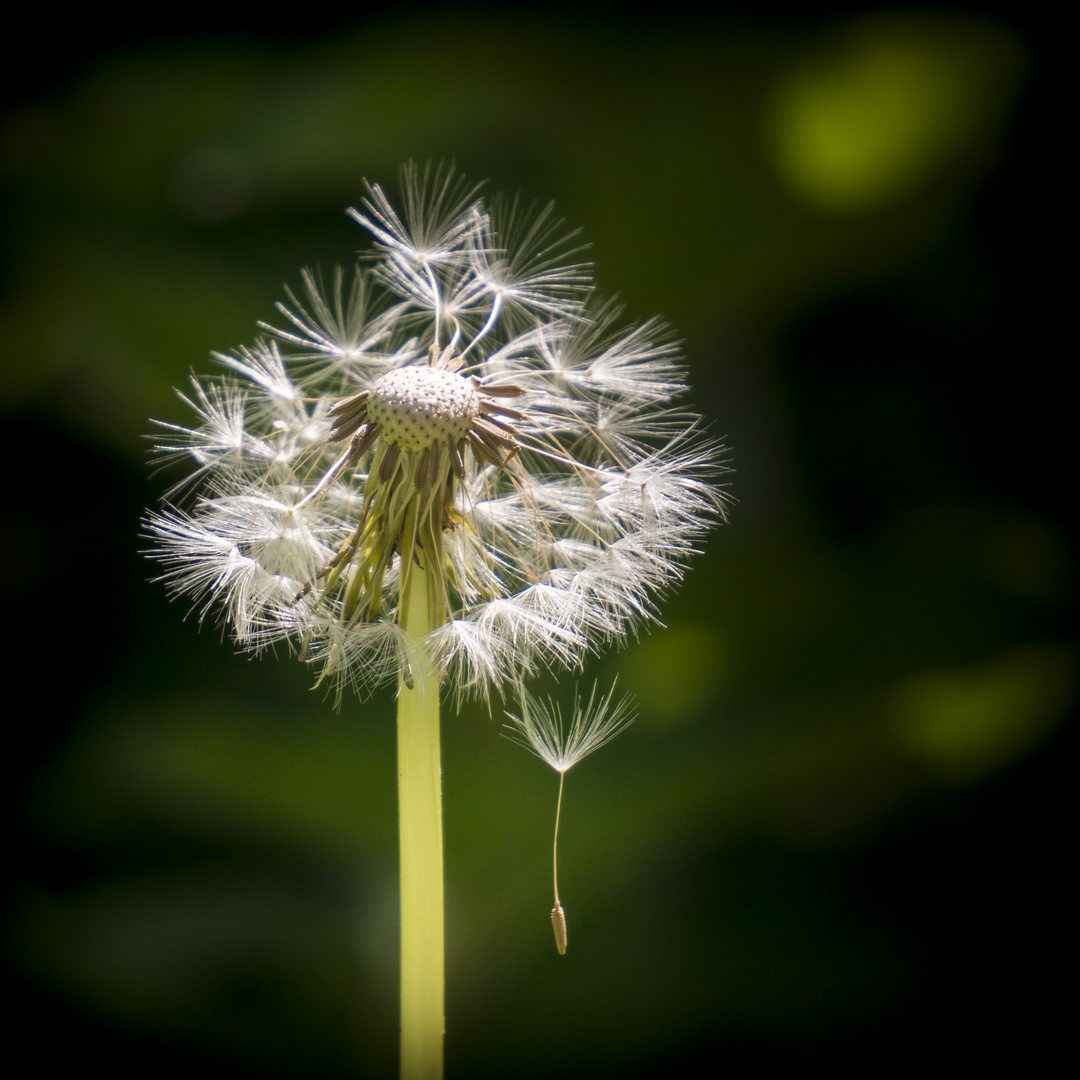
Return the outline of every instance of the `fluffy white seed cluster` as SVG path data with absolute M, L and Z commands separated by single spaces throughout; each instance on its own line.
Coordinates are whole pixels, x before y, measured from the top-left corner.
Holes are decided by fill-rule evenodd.
M 430 632 L 419 642 L 458 696 L 485 697 L 545 667 L 578 668 L 589 652 L 630 635 L 655 616 L 657 597 L 679 579 L 705 528 L 723 512 L 718 446 L 701 436 L 699 418 L 676 403 L 685 382 L 671 334 L 659 319 L 619 329 L 620 307 L 594 295 L 588 266 L 552 212 L 498 199 L 489 204 L 451 168 L 405 168 L 401 213 L 375 184 L 353 216 L 375 241 L 349 281 L 339 269 L 329 283 L 305 271 L 303 294 L 278 307 L 285 321 L 251 347 L 216 357 L 226 371 L 183 395 L 198 417 L 192 426 L 163 425 L 162 452 L 188 456 L 197 470 L 147 522 L 169 588 L 192 599 L 200 615 L 218 611 L 241 646 L 254 651 L 287 644 L 335 685 L 366 689 L 401 678 L 416 660 L 417 640 L 401 626 L 411 575 L 422 566 L 432 582 Z

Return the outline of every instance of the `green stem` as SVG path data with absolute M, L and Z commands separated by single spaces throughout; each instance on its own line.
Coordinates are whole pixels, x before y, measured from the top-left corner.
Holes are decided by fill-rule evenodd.
M 398 696 L 398 759 L 401 886 L 401 1080 L 437 1080 L 443 1076 L 444 995 L 444 950 L 439 691 L 438 674 L 420 653 L 419 640 L 429 632 L 428 572 L 414 565 L 407 599 L 406 628 L 414 653 L 411 688 L 403 681 Z

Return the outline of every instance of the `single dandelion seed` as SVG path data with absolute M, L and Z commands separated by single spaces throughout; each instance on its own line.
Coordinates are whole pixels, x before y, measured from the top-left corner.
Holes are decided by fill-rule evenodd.
M 553 875 L 554 905 L 551 915 L 557 949 L 561 955 L 566 953 L 567 945 L 566 915 L 559 896 L 557 869 L 557 847 L 565 774 L 578 762 L 614 738 L 633 722 L 634 716 L 629 696 L 613 703 L 615 685 L 599 699 L 595 683 L 586 704 L 576 688 L 570 723 L 565 723 L 559 705 L 550 700 L 541 702 L 519 686 L 520 715 L 507 714 L 510 724 L 504 725 L 513 733 L 510 737 L 550 765 L 560 776 L 553 845 Z

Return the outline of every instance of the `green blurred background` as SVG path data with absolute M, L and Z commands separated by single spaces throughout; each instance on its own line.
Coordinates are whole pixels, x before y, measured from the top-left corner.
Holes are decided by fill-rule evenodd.
M 448 1070 L 451 1077 L 647 1076 L 782 1066 L 1001 1061 L 1014 1052 L 1030 1064 L 1051 1044 L 1065 1006 L 1045 977 L 1063 948 L 1065 791 L 1076 690 L 1073 553 L 1066 468 L 1072 412 L 1056 369 L 1052 274 L 1042 246 L 1061 231 L 1046 67 L 1051 28 L 991 7 L 887 11 L 810 5 L 798 12 L 736 6 L 701 21 L 592 16 L 576 8 L 514 18 L 485 8 L 407 9 L 314 26 L 119 27 L 87 17 L 48 66 L 36 54 L 11 58 L 0 130 L 4 241 L 0 400 L 11 458 L 2 539 L 8 637 L 10 884 L 4 909 L 15 1050 L 32 1052 L 39 1069 L 104 1064 L 115 1074 L 307 1077 L 393 1076 L 396 1054 L 396 848 L 393 704 L 389 693 L 333 711 L 288 658 L 247 660 L 150 581 L 138 520 L 176 474 L 149 475 L 149 418 L 190 419 L 171 389 L 213 369 L 208 352 L 247 343 L 303 266 L 350 263 L 364 238 L 344 216 L 366 177 L 393 187 L 402 160 L 448 157 L 489 187 L 549 200 L 593 242 L 599 288 L 621 294 L 633 319 L 665 313 L 683 335 L 695 406 L 730 447 L 732 522 L 711 536 L 657 629 L 588 671 L 637 694 L 640 722 L 568 776 L 560 854 L 571 951 L 556 955 L 548 919 L 555 774 L 500 736 L 500 716 L 472 707 L 444 723 L 448 955 Z

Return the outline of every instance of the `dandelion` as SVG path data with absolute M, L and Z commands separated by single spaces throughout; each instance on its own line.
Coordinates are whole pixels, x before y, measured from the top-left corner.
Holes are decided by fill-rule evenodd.
M 605 697 L 598 698 L 596 683 L 585 706 L 576 688 L 569 726 L 565 724 L 560 707 L 550 699 L 544 703 L 531 696 L 523 687 L 519 687 L 520 715 L 507 714 L 512 724 L 506 725 L 513 733 L 510 737 L 543 760 L 560 775 L 553 845 L 553 875 L 554 905 L 551 915 L 558 953 L 565 954 L 567 947 L 566 915 L 559 897 L 557 870 L 557 847 L 565 774 L 577 763 L 613 739 L 630 725 L 634 719 L 630 699 L 625 697 L 613 704 L 614 684 Z
M 254 652 L 284 648 L 315 668 L 316 685 L 367 692 L 382 684 L 398 685 L 402 837 L 427 836 L 426 863 L 409 887 L 430 893 L 421 917 L 431 923 L 424 964 L 442 947 L 438 729 L 440 693 L 486 701 L 541 670 L 579 668 L 590 653 L 623 640 L 656 617 L 658 598 L 679 580 L 705 529 L 725 508 L 715 482 L 719 449 L 702 434 L 700 419 L 677 401 L 685 383 L 671 332 L 657 319 L 624 329 L 619 304 L 597 301 L 581 246 L 551 211 L 512 200 L 486 200 L 450 166 L 405 167 L 401 210 L 373 183 L 352 217 L 373 239 L 353 274 L 304 272 L 302 289 L 277 306 L 280 317 L 253 346 L 217 356 L 223 372 L 182 395 L 197 417 L 192 426 L 162 424 L 161 456 L 185 456 L 195 468 L 145 523 L 170 591 L 188 597 L 201 619 L 216 612 L 241 648 Z M 407 867 L 403 846 L 403 965 L 407 964 Z M 424 805 L 425 823 L 407 820 L 412 807 Z M 403 971 L 403 1012 L 410 986 Z

